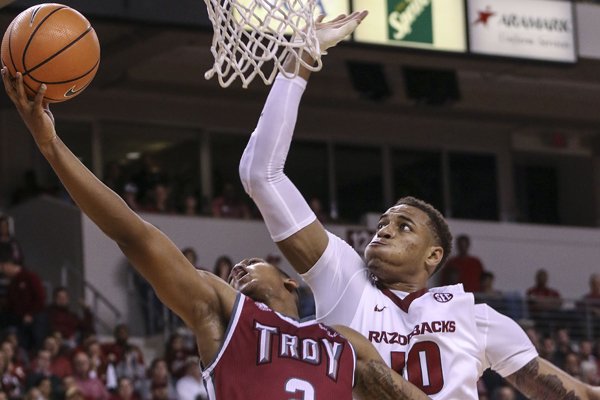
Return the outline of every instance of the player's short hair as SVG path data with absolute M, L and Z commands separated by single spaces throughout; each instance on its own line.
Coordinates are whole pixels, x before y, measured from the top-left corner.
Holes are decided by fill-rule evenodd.
M 452 248 L 452 242 L 453 238 L 447 223 L 440 211 L 430 204 L 424 201 L 411 196 L 401 197 L 396 203 L 395 206 L 402 205 L 408 205 L 419 209 L 427 214 L 429 218 L 429 221 L 428 225 L 432 233 L 437 244 L 442 247 L 444 255 L 436 267 L 432 275 L 439 271 L 443 267 L 451 252 Z

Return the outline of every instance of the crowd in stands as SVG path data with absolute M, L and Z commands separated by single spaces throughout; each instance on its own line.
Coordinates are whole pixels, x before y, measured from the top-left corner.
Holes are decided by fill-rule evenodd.
M 180 328 L 167 339 L 159 357 L 147 361 L 139 347 L 130 342 L 128 326 L 121 323 L 115 327 L 113 340 L 103 342 L 96 335 L 93 311 L 81 301 L 79 313 L 74 311 L 67 287 L 54 287 L 50 304 L 46 304 L 46 293 L 41 280 L 35 272 L 26 267 L 24 254 L 18 241 L 12 234 L 11 219 L 0 214 L 0 400 L 202 400 L 206 398 L 194 339 L 179 320 L 171 314 Z M 518 321 L 543 357 L 584 382 L 600 386 L 600 274 L 593 274 L 589 279 L 589 291 L 576 302 L 574 309 L 564 310 L 561 294 L 549 285 L 550 277 L 547 271 L 540 269 L 535 273 L 533 285 L 522 296 L 494 289 L 494 273 L 486 270 L 481 260 L 469 253 L 470 239 L 465 235 L 459 235 L 456 242 L 457 254 L 449 259 L 440 284 L 462 283 L 467 290 L 473 292 L 477 302 L 483 302 Z M 524 398 L 496 373 L 487 370 L 479 382 L 480 399 L 507 400 Z M 147 325 L 156 324 L 148 333 L 155 333 L 165 328 L 163 308 L 149 285 L 140 279 L 138 289 L 141 298 L 148 297 L 151 301 L 144 303 L 150 308 L 155 307 L 153 323 L 149 317 L 150 309 L 145 310 Z M 232 260 L 226 255 L 219 257 L 211 268 L 200 260 L 195 249 L 186 247 L 182 251 L 196 268 L 210 271 L 226 280 L 233 266 Z M 308 288 L 302 286 L 300 310 L 303 317 L 314 315 L 314 301 Z M 269 254 L 264 259 L 276 265 L 282 260 L 278 254 Z
M 175 179 L 165 172 L 159 162 L 150 154 L 146 154 L 142 158 L 137 168 L 125 167 L 115 162 L 109 163 L 105 168 L 103 182 L 123 198 L 130 208 L 137 212 L 141 212 L 186 215 L 191 216 L 210 216 L 215 218 L 260 219 L 260 214 L 252 202 L 238 185 L 226 181 L 221 184 L 217 194 L 211 199 L 204 198 L 200 192 L 199 185 L 188 180 Z M 39 184 L 34 171 L 28 170 L 23 177 L 23 181 L 14 192 L 9 202 L 11 206 L 15 205 L 44 194 L 59 198 L 70 203 L 70 197 L 59 182 L 54 185 L 44 186 Z M 335 222 L 327 213 L 320 199 L 314 197 L 309 202 L 315 213 L 322 222 Z

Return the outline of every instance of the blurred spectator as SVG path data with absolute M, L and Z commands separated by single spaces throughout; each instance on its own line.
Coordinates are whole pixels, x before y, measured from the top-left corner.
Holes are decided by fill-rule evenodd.
M 503 385 L 498 387 L 493 391 L 491 399 L 494 400 L 516 400 L 516 393 L 514 389 L 510 386 L 506 385 Z
M 9 356 L 4 351 L 0 350 L 0 391 L 4 392 L 9 400 L 17 400 L 21 398 L 23 394 L 23 386 L 18 376 L 17 376 L 11 371 L 10 366 Z
M 484 271 L 484 267 L 479 258 L 469 255 L 469 250 L 471 242 L 469 236 L 463 234 L 456 237 L 456 245 L 457 255 L 448 259 L 443 271 L 441 285 L 448 285 L 458 283 L 462 283 L 465 291 L 470 292 L 480 292 L 480 285 L 481 275 Z
M 530 317 L 535 321 L 539 329 L 547 333 L 552 329 L 553 321 L 560 317 L 559 312 L 562 305 L 562 300 L 558 291 L 547 286 L 549 278 L 547 271 L 544 269 L 540 269 L 536 272 L 535 279 L 535 285 L 529 288 L 526 293 L 528 300 L 528 308 Z
M 111 189 L 116 193 L 120 194 L 125 184 L 125 179 L 120 165 L 114 161 L 110 161 L 105 167 L 103 182 Z
M 7 302 L 8 286 L 10 281 L 3 272 L 3 268 L 0 267 L 0 326 L 8 326 L 7 315 Z
M 557 365 L 556 358 L 556 343 L 554 339 L 550 336 L 545 336 L 542 340 L 539 352 L 540 357 L 541 357 L 554 364 Z
M 54 335 L 50 335 L 44 339 L 43 348 L 49 352 L 51 356 L 51 362 L 50 367 L 51 373 L 61 378 L 71 375 L 73 371 L 70 358 L 64 353 L 58 340 Z
M 580 360 L 578 354 L 574 353 L 570 353 L 566 355 L 565 360 L 564 366 L 562 369 L 570 375 L 577 379 L 582 380 L 580 365 Z
M 577 302 L 577 309 L 581 314 L 580 323 L 585 325 L 580 327 L 582 330 L 588 327 L 590 331 L 584 332 L 588 335 L 596 337 L 600 336 L 600 274 L 596 273 L 590 276 L 589 281 L 589 285 L 590 291 Z
M 225 255 L 221 255 L 216 261 L 213 269 L 213 273 L 217 276 L 226 281 L 227 281 L 230 273 L 233 268 L 233 263 L 230 257 Z
M 65 391 L 65 400 L 87 400 L 84 396 L 82 392 L 77 386 L 78 385 L 72 385 L 67 387 Z
M 53 393 L 57 393 L 59 391 L 61 384 L 61 379 L 52 373 L 51 366 L 51 355 L 48 350 L 40 349 L 37 354 L 27 375 L 26 382 L 26 386 L 27 388 L 39 386 L 42 380 L 48 380 L 50 385 L 50 389 Z
M 53 389 L 51 380 L 48 378 L 41 378 L 35 383 L 35 387 L 39 390 L 42 400 L 58 400 L 59 387 L 58 385 L 56 390 Z M 60 379 L 59 382 L 60 385 Z
M 43 399 L 42 394 L 38 388 L 37 387 L 33 387 L 28 390 L 23 398 L 23 400 L 41 400 Z
M 593 346 L 591 341 L 587 340 L 581 340 L 579 346 L 579 353 L 581 362 L 580 367 L 583 381 L 589 384 L 596 386 L 600 384 L 600 377 L 598 369 L 598 360 L 593 353 Z
M 130 379 L 125 377 L 118 378 L 118 383 L 116 391 L 113 395 L 110 396 L 110 400 L 139 400 L 139 396 L 137 394 L 134 390 L 132 383 Z
M 164 316 L 165 308 L 152 287 L 137 271 L 130 269 L 130 272 L 133 285 L 137 291 L 144 318 L 146 335 L 154 335 L 163 329 L 165 323 Z
M 63 339 L 63 343 L 72 349 L 76 346 L 77 340 L 82 338 L 94 332 L 94 325 L 93 316 L 88 306 L 82 303 L 83 317 L 80 317 L 70 309 L 70 303 L 69 294 L 66 288 L 61 286 L 54 289 L 53 294 L 53 302 L 45 309 L 40 317 L 45 323 L 39 328 L 43 330 L 41 337 L 45 337 L 52 332 L 59 332 Z
M 90 376 L 90 361 L 88 356 L 84 352 L 78 351 L 73 357 L 74 376 L 76 385 L 79 389 L 85 400 L 109 400 L 109 394 L 103 382 L 97 378 Z
M 167 366 L 167 362 L 162 358 L 155 358 L 152 362 L 148 370 L 146 378 L 141 386 L 140 392 L 142 400 L 152 400 L 154 388 L 160 388 L 165 390 L 165 400 L 175 400 L 177 396 L 173 382 Z
M 174 213 L 174 208 L 171 203 L 170 197 L 171 189 L 166 183 L 157 183 L 152 190 L 148 192 L 147 199 L 142 210 L 146 212 L 159 213 Z
M 481 272 L 480 280 L 479 291 L 474 293 L 475 299 L 478 303 L 485 303 L 496 310 L 504 313 L 506 308 L 503 299 L 503 295 L 501 291 L 497 290 L 493 287 L 495 277 L 493 273 L 486 271 Z
M 11 218 L 7 215 L 0 215 L 0 248 L 3 248 L 1 252 L 11 253 L 13 258 L 22 260 L 23 256 L 21 247 L 19 243 L 15 237 L 11 227 Z
M 12 257 L 16 259 L 23 259 L 21 247 L 12 232 L 11 225 L 11 220 L 9 216 L 5 215 L 0 215 L 0 254 L 12 254 Z M 0 267 L 0 326 L 7 326 L 9 322 L 2 318 L 5 317 L 9 280 Z
M 141 206 L 138 201 L 138 186 L 131 182 L 127 182 L 123 187 L 122 196 L 127 205 L 134 211 L 137 212 L 141 211 Z
M 45 291 L 41 280 L 38 275 L 24 267 L 21 253 L 17 255 L 5 249 L 0 249 L 0 267 L 3 271 L 10 281 L 7 290 L 7 298 L 6 311 L 4 320 L 9 325 L 16 326 L 19 330 L 19 340 L 26 349 L 32 347 L 33 337 L 32 325 L 34 316 L 38 314 L 44 307 L 45 297 Z
M 314 213 L 319 221 L 323 223 L 326 223 L 330 221 L 329 215 L 327 213 L 324 209 L 321 200 L 317 197 L 312 197 L 309 202 L 309 205 L 311 209 Z
M 213 217 L 222 218 L 228 218 L 249 219 L 251 215 L 249 205 L 240 197 L 233 184 L 229 183 L 226 183 L 223 188 L 221 195 L 214 198 L 211 204 L 212 214 Z
M 534 346 L 539 353 L 541 345 L 539 332 L 537 330 L 533 322 L 529 320 L 522 320 L 518 323 L 523 329 Z
M 574 342 L 572 342 L 568 328 L 561 327 L 555 330 L 555 335 L 556 351 L 553 363 L 561 368 L 565 368 L 566 359 L 568 355 L 577 351 L 577 348 Z
M 168 388 L 166 384 L 158 383 L 156 383 L 152 385 L 151 390 L 151 400 L 177 400 L 177 397 L 170 397 L 169 395 Z
M 86 353 L 90 360 L 90 370 L 91 376 L 96 377 L 103 381 L 103 382 L 107 383 L 107 368 L 108 364 L 105 356 L 103 352 L 100 344 L 94 336 L 90 336 L 84 341 L 83 345 L 83 349 Z M 109 385 L 107 385 L 108 390 L 109 389 L 113 388 Z
M 147 153 L 142 156 L 142 168 L 138 174 L 134 175 L 133 180 L 139 190 L 138 194 L 138 198 L 143 204 L 147 204 L 150 191 L 152 191 L 157 184 L 166 182 L 167 178 L 161 167 L 151 154 Z
M 170 373 L 173 377 L 176 380 L 183 376 L 185 372 L 185 364 L 189 357 L 194 354 L 194 352 L 186 348 L 184 338 L 178 333 L 173 333 L 168 339 L 165 350 L 165 359 Z
M 523 309 L 523 302 L 521 294 L 517 291 L 507 292 L 500 291 L 494 288 L 495 277 L 493 273 L 485 270 L 481 275 L 480 282 L 480 291 L 474 293 L 476 302 L 481 303 L 486 303 L 491 307 L 517 321 L 522 320 L 525 313 Z
M 181 206 L 181 212 L 183 215 L 192 216 L 201 215 L 201 210 L 200 203 L 198 199 L 198 196 L 193 193 L 188 193 L 184 195 Z
M 12 346 L 12 350 L 14 353 L 14 359 L 18 365 L 21 365 L 25 367 L 29 367 L 29 355 L 28 350 L 21 346 L 19 342 L 18 333 L 15 328 L 8 328 L 5 332 L 3 336 L 3 341 L 9 342 Z
M 184 255 L 188 260 L 196 269 L 205 270 L 207 269 L 203 267 L 198 264 L 198 258 L 196 250 L 192 247 L 187 247 L 181 250 Z
M 44 190 L 39 186 L 35 172 L 30 169 L 24 172 L 22 184 L 17 188 L 13 194 L 11 203 L 14 205 L 21 203 L 31 198 L 39 196 Z
M 581 300 L 584 306 L 597 317 L 600 317 L 600 273 L 595 273 L 590 276 L 589 281 L 589 286 L 590 290 L 587 294 L 583 296 L 582 300 Z
M 198 358 L 196 357 L 189 357 L 185 363 L 185 375 L 176 382 L 176 390 L 178 400 L 208 400 L 208 395 L 204 386 Z
M 114 362 L 116 373 L 119 378 L 126 377 L 130 379 L 136 389 L 138 388 L 145 375 L 145 367 L 143 354 L 139 347 L 129 342 L 129 331 L 127 325 L 123 324 L 118 324 L 114 330 L 114 342 L 102 345 L 104 354 L 106 354 L 108 362 Z
M 10 341 L 4 340 L 0 345 L 0 350 L 6 357 L 7 366 L 7 370 L 9 374 L 16 377 L 19 381 L 22 387 L 24 386 L 26 379 L 26 365 L 20 363 L 16 356 L 15 349 Z

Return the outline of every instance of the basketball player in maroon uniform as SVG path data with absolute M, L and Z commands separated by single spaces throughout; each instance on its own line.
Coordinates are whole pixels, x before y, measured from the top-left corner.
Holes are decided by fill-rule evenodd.
M 134 213 L 121 198 L 101 182 L 81 163 L 58 137 L 54 128 L 54 121 L 47 104 L 43 102 L 46 88 L 43 84 L 33 101 L 28 100 L 20 72 L 13 85 L 5 68 L 1 70 L 6 92 L 15 105 L 40 150 L 82 211 L 93 220 L 104 233 L 116 242 L 132 264 L 152 285 L 163 302 L 185 321 L 198 338 L 197 345 L 204 367 L 205 383 L 212 399 L 280 399 L 297 398 L 308 400 L 318 398 L 351 399 L 353 395 L 361 399 L 423 399 L 428 397 L 387 367 L 373 346 L 359 334 L 345 327 L 330 328 L 316 322 L 298 322 L 296 283 L 273 266 L 259 259 L 244 260 L 233 269 L 231 277 L 232 286 L 208 272 L 196 270 L 168 237 Z

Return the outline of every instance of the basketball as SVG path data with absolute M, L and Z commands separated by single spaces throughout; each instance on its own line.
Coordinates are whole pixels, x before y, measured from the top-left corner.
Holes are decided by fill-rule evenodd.
M 98 69 L 100 60 L 100 46 L 96 33 L 87 19 L 77 11 L 67 6 L 54 3 L 49 3 L 33 6 L 22 12 L 11 22 L 3 37 L 1 48 L 1 59 L 3 66 L 7 67 L 10 74 L 14 79 L 17 71 L 23 74 L 23 82 L 29 97 L 33 98 L 43 82 L 47 85 L 45 100 L 49 102 L 61 102 L 77 96 L 90 84 Z

